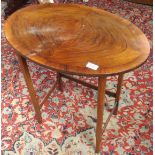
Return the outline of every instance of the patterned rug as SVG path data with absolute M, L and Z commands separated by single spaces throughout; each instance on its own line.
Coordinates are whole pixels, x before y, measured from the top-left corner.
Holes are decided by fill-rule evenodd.
M 1 104 L 2 108 L 1 112 L 2 114 L 2 154 L 7 155 L 95 155 L 95 141 L 96 119 L 96 109 L 97 93 L 96 91 L 85 87 L 63 78 L 63 94 L 57 90 L 48 98 L 48 104 L 42 108 L 42 112 L 43 122 L 40 126 L 34 118 L 34 111 L 25 82 L 14 53 L 14 49 L 9 45 L 4 36 L 3 27 L 4 20 L 2 16 L 2 100 Z M 130 2 L 119 0 L 115 0 L 111 1 L 107 0 L 89 0 L 89 2 L 83 4 L 101 8 L 111 12 L 129 20 L 139 27 L 146 35 L 150 42 L 151 48 L 151 54 L 148 60 L 144 65 L 132 72 L 125 74 L 122 91 L 118 115 L 112 117 L 108 126 L 102 137 L 101 151 L 100 155 L 149 155 L 153 154 L 153 140 L 152 113 L 153 107 L 152 98 L 152 7 L 147 5 L 135 4 Z M 53 85 L 56 78 L 56 73 L 41 67 L 33 63 L 28 62 L 35 87 L 40 100 L 45 96 L 51 86 Z M 107 85 L 107 89 L 116 92 L 117 76 L 108 77 Z M 106 96 L 106 102 L 108 103 L 105 108 L 104 115 L 104 122 L 109 113 L 108 109 L 113 107 L 114 99 Z M 78 77 L 86 81 L 97 85 L 97 78 Z

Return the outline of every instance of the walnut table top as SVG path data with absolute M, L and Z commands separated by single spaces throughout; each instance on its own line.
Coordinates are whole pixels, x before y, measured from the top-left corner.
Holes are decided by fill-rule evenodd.
M 18 10 L 9 17 L 5 24 L 5 34 L 7 39 L 10 43 L 17 51 L 21 55 L 45 67 L 56 70 L 60 72 L 70 73 L 84 75 L 100 76 L 101 75 L 111 75 L 126 72 L 136 68 L 145 62 L 149 55 L 150 49 L 149 43 L 143 32 L 130 22 L 113 14 L 106 11 L 81 5 L 69 4 L 41 4 L 37 5 L 34 5 Z

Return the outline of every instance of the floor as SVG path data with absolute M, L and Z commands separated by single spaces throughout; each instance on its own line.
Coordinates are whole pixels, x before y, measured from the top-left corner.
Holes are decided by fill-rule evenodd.
M 96 117 L 96 110 L 97 92 L 85 87 L 65 79 L 63 79 L 63 93 L 56 90 L 50 97 L 47 105 L 43 107 L 42 112 L 43 122 L 40 126 L 34 118 L 34 112 L 27 88 L 21 72 L 13 49 L 6 40 L 3 32 L 4 20 L 2 16 L 2 66 L 1 64 L 2 72 L 2 103 L 1 101 L 2 109 L 1 111 L 2 115 L 2 154 L 7 155 L 95 155 L 95 139 Z M 153 155 L 153 140 L 152 113 L 153 107 L 152 98 L 152 7 L 147 5 L 135 4 L 130 2 L 119 0 L 89 0 L 89 2 L 83 4 L 101 8 L 125 18 L 129 20 L 139 27 L 146 35 L 149 40 L 151 47 L 151 53 L 149 58 L 145 64 L 133 72 L 125 74 L 122 90 L 119 112 L 117 116 L 113 116 L 107 128 L 102 137 L 101 155 Z M 30 62 L 28 62 L 35 88 L 36 88 L 39 99 L 43 98 L 53 84 L 56 78 L 56 73 L 52 71 L 43 68 Z M 107 89 L 114 91 L 116 90 L 117 76 L 108 78 Z M 112 107 L 114 102 L 113 98 L 106 97 L 106 102 L 108 103 L 105 108 L 104 116 L 104 120 L 106 119 L 109 113 L 108 109 Z M 93 84 L 97 84 L 96 78 L 77 77 Z

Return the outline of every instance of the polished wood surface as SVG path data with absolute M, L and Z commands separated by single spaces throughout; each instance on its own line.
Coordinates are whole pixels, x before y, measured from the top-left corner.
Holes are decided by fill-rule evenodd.
M 81 5 L 69 4 L 42 4 L 38 5 L 33 5 L 17 11 L 9 17 L 5 24 L 5 34 L 7 39 L 10 43 L 17 51 L 21 55 L 43 66 L 62 72 L 84 75 L 100 76 L 103 75 L 110 75 L 129 71 L 141 65 L 148 58 L 150 49 L 148 41 L 143 32 L 130 22 L 106 11 Z M 99 66 L 97 70 L 94 70 L 86 67 L 88 61 Z

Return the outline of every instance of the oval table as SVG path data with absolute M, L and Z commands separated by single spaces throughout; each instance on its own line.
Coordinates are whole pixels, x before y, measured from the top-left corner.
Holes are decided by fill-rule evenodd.
M 5 24 L 5 34 L 8 41 L 14 48 L 16 52 L 31 98 L 36 114 L 36 118 L 40 124 L 42 121 L 40 109 L 46 101 L 51 93 L 57 85 L 62 92 L 61 82 L 61 78 L 64 77 L 94 89 L 98 90 L 97 115 L 96 140 L 96 152 L 100 152 L 100 146 L 102 134 L 108 123 L 112 114 L 117 114 L 119 100 L 123 78 L 123 74 L 136 68 L 143 64 L 148 58 L 150 51 L 149 43 L 142 31 L 137 28 L 134 24 L 109 12 L 102 10 L 85 6 L 72 4 L 42 4 L 38 5 L 33 5 L 19 10 L 11 15 L 7 20 Z M 47 95 L 40 104 L 38 103 L 35 92 L 26 61 L 26 58 L 44 67 L 57 71 L 57 78 L 56 82 Z M 110 96 L 115 97 L 115 105 L 103 128 L 102 129 L 104 104 L 105 92 Z M 118 75 L 117 93 L 113 93 L 105 90 L 106 86 L 106 77 L 113 75 Z M 71 74 L 98 77 L 98 87 L 92 85 L 79 80 L 72 77 Z

